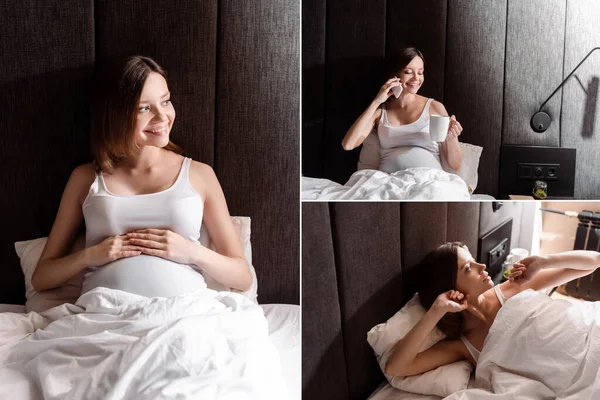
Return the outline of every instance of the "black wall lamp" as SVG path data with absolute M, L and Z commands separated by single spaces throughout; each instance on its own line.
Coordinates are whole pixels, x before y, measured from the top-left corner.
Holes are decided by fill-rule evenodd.
M 546 131 L 550 124 L 551 120 L 550 115 L 542 110 L 546 104 L 566 82 L 592 53 L 596 50 L 600 50 L 600 47 L 594 47 L 582 60 L 572 71 L 560 84 L 544 102 L 540 107 L 538 111 L 533 116 L 530 123 L 533 130 L 540 133 Z

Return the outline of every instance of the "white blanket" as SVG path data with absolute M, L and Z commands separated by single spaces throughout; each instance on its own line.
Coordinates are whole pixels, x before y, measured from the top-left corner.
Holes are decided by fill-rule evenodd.
M 81 296 L 75 305 L 65 304 L 41 313 L 18 314 L 0 313 L 0 398 L 31 399 L 86 399 L 91 398 L 114 399 L 284 399 L 286 390 L 277 351 L 269 339 L 267 323 L 260 307 L 239 294 L 206 289 L 171 298 L 148 298 L 105 288 L 97 288 Z
M 344 186 L 330 180 L 304 177 L 302 179 L 302 200 L 470 200 L 467 184 L 457 175 L 448 173 L 442 170 L 422 167 L 420 168 L 411 168 L 389 174 L 381 171 L 371 170 L 363 170 L 355 172 Z
M 446 398 L 454 400 L 489 399 L 559 399 L 563 400 L 600 399 L 600 302 L 573 303 L 563 300 L 551 299 L 543 293 L 527 290 L 509 299 L 500 310 L 490 330 L 481 353 L 476 370 L 475 389 L 468 389 L 454 394 Z

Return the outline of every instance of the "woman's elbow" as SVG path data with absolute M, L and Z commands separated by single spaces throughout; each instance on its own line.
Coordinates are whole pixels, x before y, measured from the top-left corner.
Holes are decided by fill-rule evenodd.
M 395 366 L 394 366 L 388 361 L 385 366 L 384 373 L 388 376 L 397 376 L 402 377 L 400 376 L 405 376 L 404 371 L 400 370 Z
M 345 140 L 343 141 L 342 142 L 342 146 L 344 150 L 349 151 L 354 149 L 355 147 L 356 146 L 352 146 L 348 143 L 349 142 Z
M 244 260 L 243 259 L 244 270 L 243 274 L 239 277 L 236 289 L 240 290 L 241 291 L 247 291 L 252 287 L 253 281 L 253 276 L 251 272 L 249 264 Z

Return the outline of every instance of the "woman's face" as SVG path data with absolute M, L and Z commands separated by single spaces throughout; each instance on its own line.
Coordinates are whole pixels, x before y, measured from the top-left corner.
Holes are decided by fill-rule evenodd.
M 137 116 L 135 128 L 135 140 L 139 147 L 148 146 L 163 147 L 167 145 L 169 141 L 169 136 L 176 114 L 170 99 L 170 93 L 168 89 L 167 83 L 163 76 L 152 71 L 148 76 L 144 84 L 137 110 Z
M 417 56 L 412 59 L 409 64 L 404 67 L 399 73 L 397 77 L 401 79 L 403 88 L 403 91 L 407 91 L 410 93 L 416 94 L 419 89 L 424 81 L 424 63 L 422 59 Z
M 457 282 L 457 290 L 464 294 L 470 294 L 472 298 L 481 294 L 494 286 L 494 283 L 485 270 L 486 266 L 475 261 L 470 253 L 467 249 L 459 247 L 457 250 L 458 267 Z

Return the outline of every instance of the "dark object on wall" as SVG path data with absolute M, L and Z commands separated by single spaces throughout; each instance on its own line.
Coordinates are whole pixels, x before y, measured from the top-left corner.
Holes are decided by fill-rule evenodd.
M 589 52 L 571 72 L 559 85 L 552 93 L 542 104 L 537 112 L 532 116 L 531 121 L 531 126 L 533 130 L 540 133 L 546 131 L 551 122 L 551 117 L 548 113 L 541 111 L 546 104 L 566 82 L 594 51 L 600 49 L 600 47 L 595 47 Z
M 574 194 L 576 158 L 576 149 L 553 147 L 507 145 L 502 147 L 501 153 L 499 192 L 499 198 L 506 198 L 510 195 L 526 195 L 531 196 L 535 181 L 544 181 L 547 185 L 547 199 L 573 198 Z
M 502 281 L 502 265 L 510 251 L 511 245 L 512 217 L 503 223 L 497 226 L 489 232 L 478 239 L 478 249 L 477 256 L 478 262 L 486 264 L 486 268 L 489 275 L 496 285 Z

